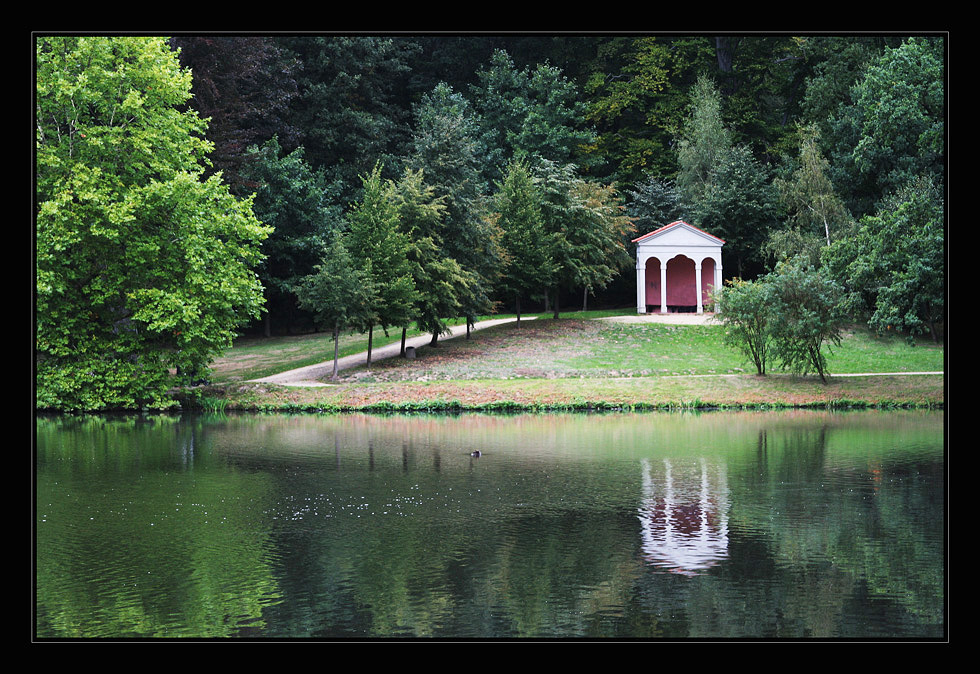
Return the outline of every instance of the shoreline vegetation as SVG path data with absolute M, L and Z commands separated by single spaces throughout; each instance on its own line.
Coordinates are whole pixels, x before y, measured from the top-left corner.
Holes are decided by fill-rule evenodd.
M 333 342 L 329 333 L 241 340 L 214 364 L 211 383 L 188 391 L 184 407 L 206 411 L 281 412 L 491 412 L 641 410 L 918 408 L 943 409 L 945 400 L 944 347 L 925 339 L 912 345 L 901 335 L 878 336 L 863 326 L 850 326 L 840 346 L 827 349 L 830 376 L 824 384 L 817 375 L 775 371 L 759 377 L 741 357 L 723 343 L 724 326 L 712 320 L 703 325 L 639 324 L 596 319 L 630 315 L 627 310 L 565 313 L 557 320 L 548 313 L 526 315 L 520 325 L 507 323 L 418 349 L 414 359 L 394 357 L 342 370 L 337 380 L 320 379 L 317 386 L 289 386 L 251 381 L 279 372 L 333 359 Z M 363 335 L 341 336 L 340 355 L 363 351 Z M 400 331 L 391 331 L 387 337 L 375 335 L 374 349 L 402 340 Z

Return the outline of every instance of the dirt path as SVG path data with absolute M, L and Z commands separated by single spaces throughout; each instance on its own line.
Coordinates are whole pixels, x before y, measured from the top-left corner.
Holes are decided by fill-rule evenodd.
M 253 383 L 269 383 L 287 386 L 312 387 L 321 386 L 333 386 L 328 381 L 333 371 L 333 359 L 318 364 L 288 371 L 260 379 L 248 380 Z M 372 349 L 372 362 L 400 355 L 402 343 L 398 342 Z M 338 371 L 366 364 L 367 354 L 366 352 L 338 358 Z M 475 323 L 471 328 L 471 332 L 502 324 L 516 321 L 515 318 L 489 320 Z M 431 334 L 406 339 L 406 347 L 420 347 L 430 343 Z M 451 327 L 452 335 L 441 336 L 440 341 L 454 338 L 467 333 L 465 325 Z M 522 321 L 532 320 L 537 317 L 522 317 Z

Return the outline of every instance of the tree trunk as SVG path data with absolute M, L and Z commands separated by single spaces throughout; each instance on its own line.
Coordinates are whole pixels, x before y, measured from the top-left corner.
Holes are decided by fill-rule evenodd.
M 715 37 L 715 43 L 716 55 L 718 66 L 720 71 L 726 73 L 731 73 L 733 68 L 734 55 L 737 47 L 741 39 L 737 37 Z
M 560 309 L 559 305 L 560 295 L 560 289 L 556 288 L 554 302 L 554 308 L 553 317 L 556 321 L 559 317 L 559 313 Z
M 433 331 L 429 346 L 433 347 L 437 347 L 438 338 L 439 334 L 438 331 Z
M 516 322 L 518 328 L 520 327 L 521 305 L 520 296 L 517 296 L 516 301 L 516 314 L 517 318 Z
M 588 286 L 585 286 L 583 293 L 583 300 L 582 311 L 585 312 L 587 311 L 587 303 L 589 292 Z
M 727 80 L 728 84 L 721 87 L 721 93 L 730 96 L 738 89 L 737 77 L 734 72 L 733 64 L 734 64 L 735 53 L 741 40 L 739 37 L 715 37 L 715 43 L 716 57 L 720 72 L 723 73 L 722 79 Z
M 403 327 L 402 331 L 401 340 L 400 354 L 403 359 L 406 354 L 406 338 L 407 328 Z
M 335 343 L 333 372 L 331 379 L 335 381 L 338 377 L 339 344 L 339 320 L 336 320 L 333 332 L 333 338 Z
M 369 338 L 367 354 L 367 367 L 370 367 L 371 363 L 372 354 L 373 334 L 373 324 L 369 329 Z
M 466 318 L 465 316 L 466 324 L 466 339 L 469 340 L 470 338 L 472 321 L 468 315 Z

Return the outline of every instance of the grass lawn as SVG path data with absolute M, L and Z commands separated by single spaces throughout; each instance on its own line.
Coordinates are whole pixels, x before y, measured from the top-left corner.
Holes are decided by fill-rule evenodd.
M 546 406 L 636 405 L 669 406 L 808 405 L 847 401 L 868 404 L 941 406 L 944 399 L 944 376 L 833 378 L 825 385 L 816 376 L 802 377 L 772 369 L 767 377 L 759 377 L 737 352 L 724 345 L 722 325 L 631 324 L 587 319 L 621 312 L 566 313 L 557 321 L 544 314 L 520 326 L 507 324 L 479 331 L 470 339 L 443 340 L 437 348 L 422 347 L 415 361 L 394 358 L 342 371 L 340 384 L 318 389 L 234 384 L 240 381 L 332 359 L 334 345 L 326 334 L 242 341 L 215 364 L 216 386 L 207 394 L 220 396 L 233 408 L 329 408 L 358 409 L 431 405 L 483 409 Z M 900 336 L 877 336 L 860 326 L 848 330 L 841 345 L 827 351 L 830 374 L 944 371 L 944 349 L 925 340 L 911 346 Z M 341 341 L 342 354 L 362 351 L 366 345 L 365 336 L 347 336 Z M 375 336 L 375 347 L 384 340 L 383 333 Z M 388 341 L 397 341 L 401 334 L 392 334 Z
M 634 375 L 720 374 L 755 373 L 754 366 L 722 341 L 724 327 L 720 326 L 676 326 L 659 324 L 641 325 L 608 323 L 595 335 L 587 354 L 573 360 L 576 366 L 586 370 L 627 372 Z M 865 328 L 851 327 L 845 334 L 840 346 L 829 346 L 825 351 L 831 373 L 943 371 L 943 348 L 921 339 L 915 347 L 910 347 L 904 339 L 896 336 L 878 337 Z M 769 371 L 777 374 L 781 370 L 773 364 Z
M 290 336 L 260 337 L 244 337 L 237 340 L 233 347 L 214 363 L 212 377 L 218 384 L 262 378 L 288 370 L 330 361 L 334 358 L 334 347 L 331 332 L 316 333 Z M 368 334 L 342 334 L 340 338 L 339 358 L 364 352 L 368 349 Z M 391 331 L 387 336 L 382 329 L 375 329 L 372 345 L 374 349 L 401 340 L 401 330 Z M 628 310 L 608 310 L 562 314 L 579 318 L 593 318 L 626 314 Z M 515 317 L 507 314 L 479 317 L 478 321 L 482 320 Z M 410 338 L 424 334 L 414 329 L 408 329 L 406 337 Z M 463 319 L 455 319 L 447 321 L 450 326 L 463 325 Z M 551 314 L 525 314 L 524 317 L 551 316 Z

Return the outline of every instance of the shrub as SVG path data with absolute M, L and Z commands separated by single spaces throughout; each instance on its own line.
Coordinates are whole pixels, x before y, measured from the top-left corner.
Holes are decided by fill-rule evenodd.
M 804 374 L 815 372 L 826 382 L 827 368 L 823 348 L 828 342 L 839 346 L 843 319 L 840 307 L 841 294 L 837 285 L 805 258 L 797 257 L 780 264 L 775 271 L 755 281 L 733 280 L 716 296 L 722 307 L 720 317 L 726 328 L 725 341 L 751 359 L 760 375 L 764 375 L 769 362 L 774 358 L 791 371 Z

